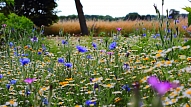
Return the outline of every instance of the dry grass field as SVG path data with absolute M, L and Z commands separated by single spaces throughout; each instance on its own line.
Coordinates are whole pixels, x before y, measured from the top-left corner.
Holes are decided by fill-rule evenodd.
M 123 34 L 133 33 L 132 32 L 136 29 L 142 30 L 142 28 L 146 28 L 148 30 L 153 30 L 157 31 L 158 29 L 159 23 L 157 20 L 149 21 L 138 20 L 134 21 L 125 21 L 119 20 L 121 21 L 110 21 L 112 22 L 99 20 L 98 21 L 88 20 L 86 22 L 89 30 L 94 28 L 94 32 L 96 37 L 100 32 L 109 32 L 113 31 L 116 32 L 116 28 L 120 27 L 120 28 L 124 29 L 122 31 Z M 60 29 L 63 29 L 64 31 L 64 33 L 76 34 L 80 34 L 80 28 L 79 21 L 77 20 L 72 20 L 68 21 L 60 21 L 45 29 L 46 34 L 53 34 L 57 35 L 58 34 Z M 180 18 L 178 23 L 175 25 L 174 20 L 172 19 L 169 20 L 170 24 L 170 28 L 174 29 L 175 31 L 175 26 L 179 26 L 178 27 L 180 32 L 181 31 L 185 31 L 182 26 L 187 26 L 187 19 L 181 18 Z M 164 30 L 166 26 L 166 21 L 164 21 Z M 190 27 L 185 30 L 190 31 L 191 31 L 191 27 Z

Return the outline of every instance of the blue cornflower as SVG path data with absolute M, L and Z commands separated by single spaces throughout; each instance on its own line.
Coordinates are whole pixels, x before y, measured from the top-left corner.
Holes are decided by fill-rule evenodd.
M 125 84 L 127 85 L 123 85 L 122 88 L 122 89 L 126 91 L 130 91 L 130 89 L 129 85 Z
M 72 63 L 65 63 L 64 65 L 69 68 L 73 67 L 72 66 Z
M 92 82 L 94 78 L 90 78 L 90 82 Z
M 99 86 L 96 82 L 94 85 L 94 89 L 100 88 L 99 87 Z
M 34 42 L 38 42 L 38 39 L 35 35 L 32 39 L 31 37 L 31 41 Z
M 141 35 L 144 37 L 147 35 L 145 33 Z
M 79 45 L 75 47 L 79 50 L 78 51 L 83 53 L 87 52 L 87 49 L 85 47 L 81 46 L 80 47 Z
M 87 55 L 86 57 L 87 59 L 91 59 L 93 57 L 91 55 Z
M 181 22 L 179 20 L 175 20 L 176 24 L 177 23 Z
M 184 30 L 188 29 L 186 28 L 188 27 L 183 25 L 182 27 Z
M 94 100 L 87 100 L 85 103 L 85 105 L 89 106 L 92 105 L 96 105 L 96 101 Z
M 9 45 L 11 47 L 15 46 L 14 45 L 13 42 L 10 42 Z
M 97 44 L 93 42 L 92 45 L 94 48 L 95 49 L 97 49 Z
M 44 52 L 46 50 L 46 46 L 42 45 L 42 51 Z
M 28 58 L 21 58 L 20 61 L 21 65 L 25 65 L 29 63 L 30 63 L 30 59 Z
M 45 105 L 48 105 L 49 102 L 48 101 L 46 98 L 43 98 L 42 101 Z
M 129 64 L 126 64 L 126 62 L 123 66 L 124 71 L 125 70 L 129 70 L 130 68 Z
M 39 51 L 37 54 L 40 55 L 43 53 Z
M 161 35 L 158 33 L 155 35 L 158 37 Z
M 58 58 L 58 63 L 64 63 L 64 58 Z
M 116 42 L 112 42 L 109 46 L 109 49 L 112 50 L 116 48 L 117 44 Z
M 6 84 L 6 88 L 9 89 L 10 89 L 10 84 Z
M 29 91 L 27 88 L 25 93 L 27 96 L 30 95 L 31 91 L 30 93 L 30 89 Z
M 69 43 L 65 40 L 62 40 L 62 44 L 67 44 Z
M 16 84 L 17 80 L 10 80 L 10 84 L 14 84 L 12 85 Z
M 0 79 L 4 78 L 3 77 L 3 74 L 0 74 Z
M 28 56 L 28 54 L 20 54 L 24 57 Z
M 172 19 L 172 16 L 170 16 L 167 18 Z

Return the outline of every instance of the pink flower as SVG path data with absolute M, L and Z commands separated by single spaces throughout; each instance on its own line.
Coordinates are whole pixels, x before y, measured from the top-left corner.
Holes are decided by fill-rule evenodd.
M 107 54 L 111 55 L 115 53 L 113 52 L 107 52 Z
M 30 84 L 36 80 L 35 78 L 27 78 L 23 81 L 26 83 Z
M 121 28 L 117 28 L 116 27 L 117 31 L 121 31 L 123 29 Z
M 163 95 L 172 88 L 176 88 L 180 85 L 176 83 L 171 83 L 167 81 L 161 81 L 155 76 L 150 76 L 147 80 L 147 82 L 150 86 L 151 84 L 151 86 L 158 94 L 162 96 Z
M 159 79 L 155 76 L 151 76 L 147 79 L 147 83 L 151 85 L 151 86 L 155 86 L 156 84 L 160 83 Z

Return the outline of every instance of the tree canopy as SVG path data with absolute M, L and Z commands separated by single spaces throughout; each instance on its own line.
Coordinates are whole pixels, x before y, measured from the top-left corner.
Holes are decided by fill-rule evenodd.
M 30 19 L 34 22 L 35 25 L 39 26 L 43 25 L 47 26 L 51 25 L 55 22 L 58 21 L 58 16 L 56 15 L 56 11 L 53 10 L 57 7 L 57 4 L 55 0 L 15 0 L 15 11 L 18 15 L 22 16 L 23 15 Z

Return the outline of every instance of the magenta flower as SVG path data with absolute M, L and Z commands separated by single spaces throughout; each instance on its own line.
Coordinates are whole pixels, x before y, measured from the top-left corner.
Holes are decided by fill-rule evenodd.
M 121 31 L 123 29 L 121 28 L 117 28 L 116 27 L 117 31 Z
M 158 94 L 162 96 L 163 95 L 172 88 L 177 88 L 179 85 L 175 83 L 171 83 L 167 81 L 161 81 L 155 76 L 150 76 L 147 80 L 147 82 L 150 86 L 151 84 L 151 86 Z
M 27 78 L 23 81 L 26 83 L 30 84 L 36 80 L 35 78 Z
M 155 90 L 159 93 L 157 94 L 163 95 L 172 88 L 171 83 L 167 82 L 161 82 L 157 84 L 154 86 Z
M 156 84 L 160 83 L 159 79 L 155 76 L 151 76 L 147 79 L 147 83 L 151 85 L 151 86 L 155 86 Z

